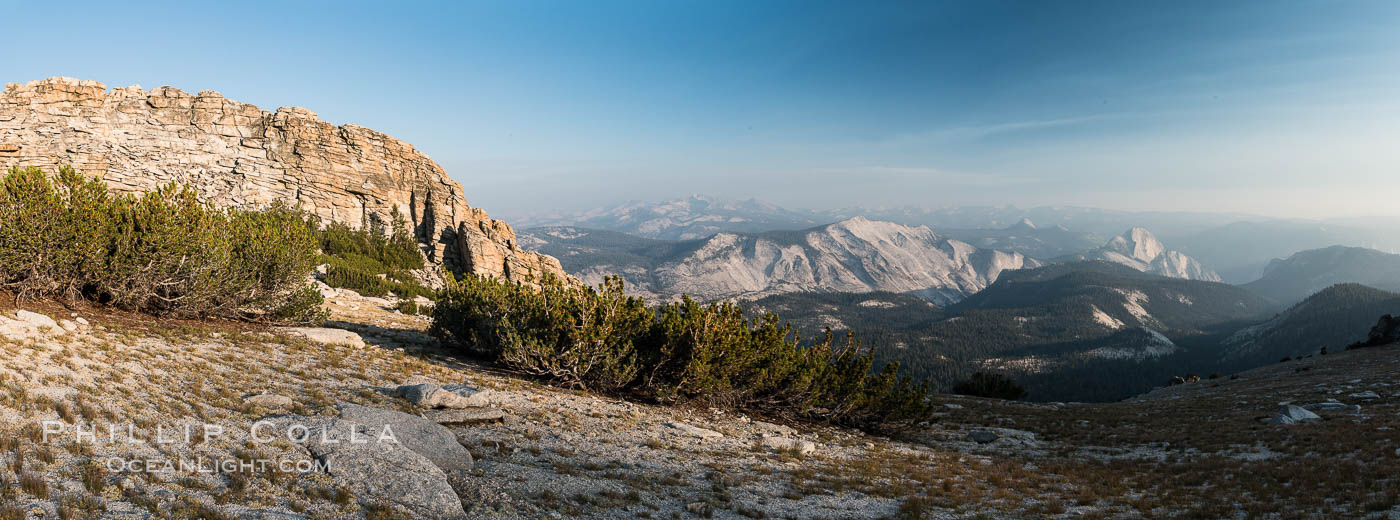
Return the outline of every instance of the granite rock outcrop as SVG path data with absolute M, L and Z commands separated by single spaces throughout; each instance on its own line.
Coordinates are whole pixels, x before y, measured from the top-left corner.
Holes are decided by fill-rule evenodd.
M 467 204 L 463 189 L 441 167 L 408 143 L 359 125 L 332 125 L 305 108 L 283 107 L 271 112 L 229 99 L 211 89 L 192 94 L 165 85 L 148 91 L 136 86 L 109 89 L 101 82 L 51 78 L 22 84 L 9 82 L 0 97 L 0 167 L 35 166 L 51 171 L 68 164 L 88 176 L 100 178 L 116 191 L 143 192 L 171 182 L 189 185 L 208 203 L 231 207 L 251 207 L 283 201 L 316 214 L 323 220 L 358 226 L 371 221 L 390 222 L 395 211 L 412 227 L 429 261 L 455 272 L 489 275 L 524 282 L 547 273 L 565 278 L 556 259 L 517 247 L 512 227 Z

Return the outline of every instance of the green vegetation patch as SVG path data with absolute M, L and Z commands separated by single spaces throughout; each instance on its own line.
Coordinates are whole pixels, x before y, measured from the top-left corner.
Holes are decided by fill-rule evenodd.
M 172 184 L 142 195 L 113 195 L 100 180 L 86 178 L 67 166 L 51 177 L 38 168 L 11 168 L 0 183 L 0 288 L 13 292 L 18 299 L 37 298 L 82 299 L 151 314 L 184 317 L 224 317 L 284 322 L 314 322 L 324 318 L 319 293 L 306 282 L 315 264 L 318 246 L 313 222 L 302 212 L 280 205 L 258 210 L 221 210 L 200 202 L 192 189 Z
M 436 298 L 435 292 L 421 284 L 410 271 L 424 268 L 425 262 L 417 242 L 400 216 L 395 211 L 393 230 L 387 229 L 384 224 L 376 220 L 367 221 L 359 230 L 340 223 L 332 223 L 324 227 L 319 234 L 321 248 L 324 253 L 319 261 L 328 265 L 324 283 L 333 287 L 350 289 L 366 296 L 382 297 L 391 293 L 403 299 L 411 299 L 417 296 Z
M 639 298 L 625 296 L 621 279 L 611 278 L 597 288 L 564 285 L 555 280 L 545 280 L 538 289 L 484 277 L 470 276 L 444 290 L 434 309 L 432 331 L 444 344 L 562 385 L 665 403 L 689 403 L 868 428 L 925 420 L 931 416 L 927 387 L 898 376 L 899 364 L 888 364 L 875 372 L 873 353 L 850 338 L 839 346 L 828 332 L 822 340 L 805 343 L 773 313 L 748 320 L 739 306 L 728 302 L 702 305 L 689 299 L 652 308 Z

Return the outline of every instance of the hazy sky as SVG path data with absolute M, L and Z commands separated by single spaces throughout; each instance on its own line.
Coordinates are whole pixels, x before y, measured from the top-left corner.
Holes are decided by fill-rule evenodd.
M 404 139 L 430 155 L 466 187 L 469 202 L 505 217 L 699 193 L 816 208 L 853 205 L 1073 204 L 1125 209 L 1231 210 L 1273 215 L 1314 216 L 1400 213 L 1400 2 L 1390 1 L 1106 1 L 950 2 L 504 1 L 413 4 L 336 2 L 22 2 L 6 4 L 6 43 L 0 46 L 0 77 L 19 82 L 60 75 L 149 88 L 167 84 L 192 92 L 208 88 L 264 108 L 304 105 L 334 123 L 358 123 Z

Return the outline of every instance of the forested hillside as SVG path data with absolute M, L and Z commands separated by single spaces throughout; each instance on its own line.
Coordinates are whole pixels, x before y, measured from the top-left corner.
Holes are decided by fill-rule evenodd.
M 1056 326 L 1071 327 L 1084 323 L 1071 309 L 1087 310 L 1096 317 L 1094 322 L 1115 329 L 1125 325 L 1143 325 L 1162 331 L 1195 330 L 1216 323 L 1265 315 L 1277 309 L 1276 304 L 1245 290 L 1227 284 L 1168 278 L 1138 271 L 1121 265 L 1100 261 L 1050 265 L 1037 269 L 1008 272 L 996 283 L 950 308 L 950 312 L 960 314 L 975 310 L 1018 310 L 1020 315 L 1066 318 L 1072 321 Z
M 1278 308 L 1273 303 L 1237 287 L 1217 283 L 1165 278 L 1107 262 L 1080 262 L 1009 272 L 987 289 L 941 312 L 921 306 L 908 295 L 793 294 L 756 301 L 765 310 L 778 310 L 809 338 L 827 325 L 838 331 L 855 330 L 858 339 L 875 346 L 882 361 L 899 361 L 906 374 L 929 379 L 939 390 L 950 391 L 954 383 L 980 370 L 1007 374 L 1026 386 L 1032 400 L 1117 400 L 1164 384 L 1170 377 L 1191 372 L 1205 375 L 1216 370 L 1219 341 L 1236 330 L 1266 318 Z
M 749 302 L 745 309 L 752 317 L 771 312 L 783 316 L 805 337 L 817 337 L 827 328 L 837 331 L 855 330 L 863 339 L 882 331 L 930 326 L 944 316 L 943 309 L 922 298 L 913 295 L 885 292 L 860 293 L 804 292 L 775 295 Z
M 1387 314 L 1400 314 L 1400 294 L 1381 290 L 1358 284 L 1338 284 L 1321 291 L 1267 321 L 1241 330 L 1222 341 L 1220 358 L 1230 366 L 1253 366 L 1278 360 L 1286 356 L 1301 356 L 1317 354 L 1324 347 L 1334 352 L 1353 342 L 1366 339 L 1367 332 L 1379 316 Z

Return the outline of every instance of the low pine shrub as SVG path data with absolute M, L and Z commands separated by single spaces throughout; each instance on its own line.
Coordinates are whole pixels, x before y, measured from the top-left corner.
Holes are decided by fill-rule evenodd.
M 436 292 L 424 286 L 406 272 L 392 271 L 387 273 L 370 268 L 359 267 L 340 258 L 323 256 L 321 260 L 328 265 L 324 281 L 328 286 L 353 290 L 364 296 L 382 297 L 392 293 L 400 298 L 410 299 L 416 296 L 421 296 L 431 299 L 436 298 Z
M 370 219 L 363 224 L 360 229 L 354 229 L 342 223 L 330 223 L 323 228 L 320 234 L 321 248 L 328 255 L 339 257 L 347 257 L 354 255 L 375 261 L 382 267 L 404 269 L 420 269 L 424 267 L 424 258 L 417 243 L 402 216 L 394 209 L 392 216 L 392 229 L 378 219 Z
M 652 316 L 640 299 L 622 296 L 622 282 L 610 279 L 600 289 L 571 287 L 556 282 L 544 283 L 539 291 L 482 277 L 469 275 L 443 292 L 434 309 L 434 334 L 468 353 L 497 361 L 522 372 L 543 376 L 566 386 L 604 391 L 616 390 L 631 384 L 638 370 L 634 341 L 647 333 Z
M 898 376 L 898 363 L 873 371 L 873 352 L 850 338 L 839 346 L 829 334 L 819 341 L 804 343 L 775 313 L 747 320 L 739 306 L 731 303 L 700 304 L 689 299 L 651 309 L 639 298 L 625 296 L 622 280 L 611 277 L 598 288 L 569 286 L 547 279 L 539 289 L 470 275 L 442 292 L 433 311 L 433 332 L 444 344 L 562 385 L 665 403 L 689 403 L 870 428 L 886 424 L 915 422 L 930 417 L 929 388 Z
M 424 268 L 424 257 L 402 218 L 395 212 L 394 216 L 395 224 L 392 233 L 376 220 L 369 221 L 359 229 L 352 229 L 344 224 L 332 223 L 321 229 L 319 238 L 323 254 L 320 261 L 328 265 L 324 282 L 333 287 L 350 289 L 366 296 L 382 297 L 391 293 L 403 299 L 411 299 L 416 296 L 435 298 L 436 292 L 422 285 L 409 271 Z
M 328 285 L 332 287 L 351 289 L 365 296 L 383 297 L 389 292 L 389 282 L 372 271 L 366 271 L 347 266 L 333 259 L 329 259 L 327 263 L 327 269 L 324 281 Z
M 111 194 L 100 180 L 88 179 L 65 166 L 52 178 L 37 168 L 11 169 L 0 183 L 0 285 L 21 299 L 50 297 L 72 300 L 82 298 L 151 314 L 190 317 L 215 316 L 289 322 L 314 322 L 322 318 L 320 295 L 306 281 L 318 252 L 314 225 L 300 212 L 280 205 L 260 210 L 219 210 L 199 202 L 194 191 L 171 184 L 140 196 Z
M 431 315 L 432 305 L 427 305 L 421 304 L 414 300 L 404 300 L 396 304 L 394 309 L 404 314 L 423 315 Z

